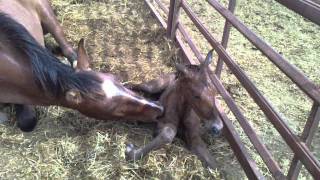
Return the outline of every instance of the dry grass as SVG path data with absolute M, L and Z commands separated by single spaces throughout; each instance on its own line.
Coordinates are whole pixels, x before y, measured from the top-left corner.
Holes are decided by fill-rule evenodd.
M 223 138 L 217 139 L 206 137 L 210 150 L 215 156 L 221 166 L 221 172 L 215 172 L 204 168 L 199 160 L 185 149 L 182 141 L 177 140 L 171 145 L 152 153 L 141 161 L 130 163 L 126 162 L 124 157 L 125 143 L 130 142 L 141 145 L 151 140 L 152 129 L 148 126 L 112 121 L 104 122 L 87 118 L 74 111 L 58 107 L 51 107 L 47 108 L 39 108 L 39 123 L 35 131 L 31 133 L 23 133 L 16 127 L 11 124 L 0 125 L 0 155 L 2 159 L 0 163 L 0 177 L 4 179 L 133 179 L 210 179 L 226 177 L 235 178 L 239 173 L 243 176 L 232 152 Z M 57 12 L 60 21 L 65 29 L 68 38 L 75 46 L 80 38 L 85 37 L 87 50 L 92 60 L 92 67 L 96 70 L 113 73 L 122 78 L 123 82 L 139 82 L 157 77 L 161 74 L 173 71 L 172 62 L 176 61 L 176 50 L 163 36 L 165 32 L 151 15 L 143 1 L 137 0 L 130 1 L 104 0 L 51 0 L 53 5 Z M 47 41 L 52 41 L 51 37 L 47 37 Z
M 244 179 L 244 174 L 224 138 L 216 139 L 205 137 L 210 150 L 217 159 L 220 166 L 220 172 L 214 172 L 202 167 L 200 161 L 185 149 L 181 141 L 177 140 L 171 145 L 152 153 L 142 160 L 134 163 L 129 163 L 124 160 L 124 150 L 126 142 L 134 142 L 138 145 L 142 145 L 150 140 L 152 131 L 148 126 L 113 121 L 103 122 L 85 117 L 76 112 L 59 107 L 39 108 L 40 122 L 35 131 L 26 135 L 10 124 L 0 125 L 1 142 L 0 153 L 2 160 L 0 164 L 0 178 L 9 179 L 151 179 Z M 123 82 L 139 82 L 157 77 L 161 74 L 173 71 L 171 64 L 176 60 L 176 50 L 169 41 L 164 38 L 164 31 L 150 14 L 142 0 L 51 0 L 65 29 L 69 40 L 75 45 L 81 37 L 87 38 L 86 46 L 91 57 L 94 69 L 107 72 L 111 72 L 122 78 Z M 320 57 L 319 38 L 320 28 L 289 11 L 272 0 L 261 1 L 257 0 L 250 1 L 239 1 L 236 12 L 238 17 L 269 42 L 281 53 L 319 85 L 320 81 L 319 61 Z M 311 106 L 311 103 L 288 78 L 284 77 L 265 57 L 237 32 L 233 30 L 228 50 L 264 94 L 287 120 L 288 125 L 297 133 L 301 132 Z M 261 138 L 272 152 L 283 170 L 287 171 L 291 156 L 290 151 L 270 124 L 239 83 L 228 71 L 224 71 L 223 78 L 224 83 Z M 188 0 L 194 10 L 205 23 L 216 38 L 221 39 L 224 20 L 203 1 Z M 204 39 L 182 11 L 181 17 L 204 54 L 210 49 Z M 320 132 L 318 132 L 314 141 L 312 150 L 320 159 Z M 258 163 L 264 175 L 271 179 L 270 174 L 254 151 L 249 151 Z M 253 149 L 244 133 L 240 129 L 231 113 L 226 109 L 230 118 L 234 121 L 243 140 L 249 149 Z M 303 173 L 300 179 L 311 179 L 311 177 Z

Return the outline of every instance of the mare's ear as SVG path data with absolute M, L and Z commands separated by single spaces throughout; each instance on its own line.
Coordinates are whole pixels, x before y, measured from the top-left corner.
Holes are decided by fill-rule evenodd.
M 209 51 L 204 61 L 202 62 L 200 66 L 201 70 L 205 69 L 207 67 L 211 64 L 212 60 L 213 53 L 213 49 Z
M 91 70 L 90 67 L 89 62 L 89 58 L 86 52 L 84 45 L 84 40 L 83 38 L 79 41 L 78 46 L 78 59 L 76 63 L 76 64 L 72 65 L 77 69 L 75 70 L 81 70 L 86 71 Z
M 71 89 L 72 90 L 68 90 L 65 95 L 65 97 L 68 103 L 70 103 L 74 105 L 77 105 L 81 103 L 83 99 L 82 98 L 81 94 L 79 90 Z
M 188 71 L 186 67 L 187 66 L 185 66 L 181 64 L 177 63 L 176 65 L 175 63 L 176 70 L 179 72 L 184 73 L 182 74 L 187 75 Z

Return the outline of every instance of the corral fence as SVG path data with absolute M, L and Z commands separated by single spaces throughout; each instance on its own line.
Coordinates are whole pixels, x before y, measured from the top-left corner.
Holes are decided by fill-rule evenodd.
M 310 174 L 316 179 L 320 179 L 320 164 L 309 148 L 313 138 L 317 130 L 320 119 L 320 91 L 313 82 L 308 79 L 302 72 L 292 65 L 264 41 L 253 32 L 233 14 L 236 6 L 236 0 L 229 0 L 228 9 L 224 7 L 216 0 L 207 0 L 208 5 L 212 6 L 217 12 L 226 19 L 221 43 L 216 40 L 196 15 L 186 0 L 170 0 L 170 5 L 169 10 L 161 0 L 145 0 L 146 3 L 162 25 L 167 31 L 167 37 L 175 41 L 181 51 L 181 55 L 191 63 L 197 63 L 192 57 L 192 52 L 200 63 L 204 58 L 186 30 L 184 26 L 179 20 L 179 11 L 183 10 L 208 42 L 215 50 L 219 56 L 215 70 L 211 72 L 211 80 L 227 105 L 238 121 L 243 130 L 269 170 L 272 175 L 275 179 L 297 179 L 303 164 Z M 244 72 L 226 51 L 231 26 L 236 29 L 257 48 L 279 69 L 297 85 L 297 86 L 314 102 L 302 133 L 298 135 L 291 130 L 284 120 L 268 101 Z M 279 165 L 252 127 L 220 80 L 220 76 L 224 63 L 246 90 L 287 144 L 294 154 L 288 174 L 284 174 Z M 225 126 L 224 133 L 231 147 L 249 179 L 264 179 L 256 163 L 250 156 L 234 126 L 228 118 L 219 104 L 217 104 L 220 114 Z M 320 6 L 312 1 L 306 0 L 275 0 L 283 5 L 308 19 L 316 24 L 320 25 Z M 165 13 L 168 18 L 164 19 L 159 13 Z M 185 42 L 190 47 L 191 51 L 186 47 Z

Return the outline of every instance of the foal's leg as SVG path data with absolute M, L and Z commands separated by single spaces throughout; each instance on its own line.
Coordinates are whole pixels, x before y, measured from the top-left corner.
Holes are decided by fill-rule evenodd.
M 27 132 L 31 132 L 35 127 L 37 123 L 36 113 L 34 107 L 30 105 L 24 105 L 16 104 L 15 107 L 16 114 L 16 118 L 18 123 L 18 126 L 22 131 Z
M 193 110 L 190 110 L 189 113 L 184 120 L 184 126 L 185 130 L 184 135 L 185 140 L 190 151 L 197 155 L 200 160 L 207 166 L 213 169 L 217 168 L 216 162 L 215 160 L 208 150 L 206 145 L 203 141 L 200 135 L 201 132 L 200 127 L 200 120 Z
M 171 143 L 176 135 L 177 129 L 177 128 L 175 125 L 167 123 L 162 127 L 159 134 L 149 143 L 143 147 L 139 148 L 135 148 L 133 144 L 128 144 L 126 148 L 126 159 L 129 160 L 137 160 L 142 158 L 150 152 L 150 151 L 158 149 L 162 147 L 163 145 Z
M 46 31 L 52 34 L 54 38 L 57 42 L 62 50 L 63 55 L 67 58 L 71 65 L 73 65 L 73 62 L 77 60 L 77 54 L 70 44 L 67 41 L 64 34 L 63 30 L 58 21 L 48 0 L 37 0 L 38 4 L 36 7 L 39 14 L 44 31 Z
M 135 91 L 141 91 L 145 93 L 152 94 L 154 94 L 162 92 L 164 90 L 175 80 L 176 76 L 174 73 L 170 73 L 162 76 L 158 79 L 156 79 L 149 81 L 145 83 L 137 84 L 131 84 L 125 85 L 129 88 Z

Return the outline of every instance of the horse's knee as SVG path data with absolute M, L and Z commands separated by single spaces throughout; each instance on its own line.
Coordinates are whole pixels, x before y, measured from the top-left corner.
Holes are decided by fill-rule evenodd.
M 170 143 L 171 143 L 176 135 L 177 132 L 176 129 L 169 127 L 164 127 L 161 132 L 161 135 L 162 139 L 164 142 L 169 144 Z
M 37 124 L 37 121 L 36 114 L 33 108 L 29 106 L 21 105 L 16 105 L 16 114 L 17 124 L 20 129 L 25 132 L 30 132 L 34 129 Z

